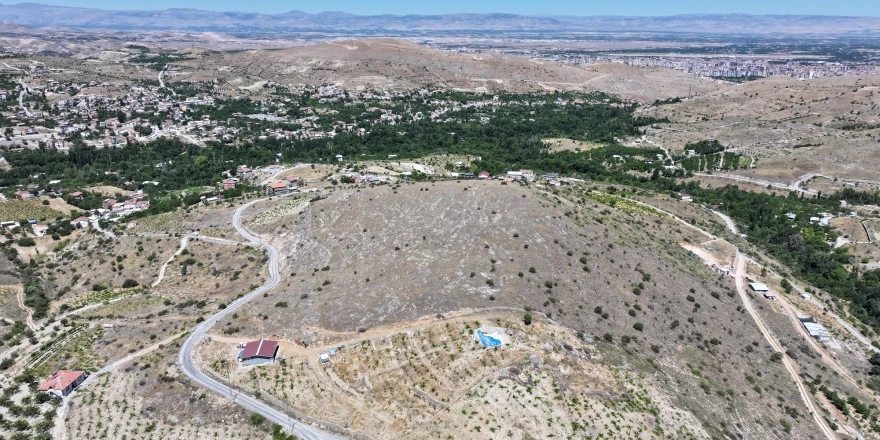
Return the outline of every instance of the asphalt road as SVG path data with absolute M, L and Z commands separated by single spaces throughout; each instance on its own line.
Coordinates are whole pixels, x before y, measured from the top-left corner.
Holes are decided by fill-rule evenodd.
M 239 233 L 252 244 L 260 246 L 267 251 L 269 258 L 269 267 L 270 279 L 267 283 L 228 305 L 227 307 L 198 325 L 184 342 L 181 348 L 178 360 L 181 370 L 186 376 L 204 388 L 222 396 L 231 397 L 233 401 L 247 410 L 263 415 L 268 420 L 289 429 L 293 424 L 293 433 L 303 439 L 308 440 L 336 440 L 345 438 L 324 431 L 303 423 L 293 423 L 292 418 L 286 414 L 273 408 L 265 403 L 246 393 L 231 390 L 228 386 L 214 379 L 199 369 L 195 364 L 192 356 L 193 350 L 210 329 L 223 317 L 234 312 L 248 302 L 271 289 L 279 282 L 278 259 L 278 251 L 273 247 L 250 233 L 241 226 L 241 215 L 245 209 L 264 199 L 259 199 L 243 205 L 236 210 L 233 216 L 233 225 Z

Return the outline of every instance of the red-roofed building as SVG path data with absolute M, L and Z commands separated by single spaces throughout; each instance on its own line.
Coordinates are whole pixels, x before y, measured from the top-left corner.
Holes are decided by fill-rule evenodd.
M 76 191 L 78 192 L 73 192 L 69 194 L 70 196 L 71 197 L 78 200 L 83 200 L 84 196 L 82 192 Z
M 284 194 L 290 191 L 287 182 L 273 182 L 266 185 L 266 191 L 267 195 Z
M 228 179 L 222 180 L 223 190 L 228 190 L 235 189 L 237 184 L 237 180 L 235 179 L 230 179 L 232 178 Z
M 252 365 L 273 362 L 277 356 L 279 348 L 278 341 L 261 339 L 254 341 L 248 342 L 240 353 L 239 356 L 240 361 L 245 365 Z
M 85 371 L 59 370 L 54 373 L 49 379 L 39 387 L 39 391 L 58 397 L 63 397 L 67 395 L 83 382 L 87 376 Z
M 487 171 L 482 171 L 478 174 L 478 178 L 481 179 L 489 179 L 490 177 L 490 173 Z

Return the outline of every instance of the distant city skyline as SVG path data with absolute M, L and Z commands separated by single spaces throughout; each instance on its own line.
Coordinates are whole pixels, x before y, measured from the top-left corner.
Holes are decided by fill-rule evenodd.
M 448 0 L 440 2 L 389 0 L 376 0 L 369 2 L 358 0 L 327 0 L 316 2 L 269 0 L 258 2 L 244 2 L 236 0 L 128 0 L 123 3 L 113 0 L 46 0 L 34 2 L 49 5 L 119 10 L 157 10 L 171 8 L 187 8 L 217 11 L 233 11 L 267 13 L 278 13 L 296 10 L 312 13 L 328 11 L 337 11 L 361 15 L 393 14 L 397 15 L 416 14 L 427 15 L 461 13 L 505 13 L 525 15 L 555 15 L 588 16 L 616 15 L 627 16 L 658 16 L 688 14 L 728 14 L 733 13 L 750 14 L 864 16 L 880 16 L 880 2 L 870 2 L 863 0 L 839 0 L 832 2 L 825 0 L 742 0 L 735 2 L 708 2 L 704 0 L 679 0 L 672 2 L 658 2 L 654 0 L 629 0 L 607 1 L 573 0 L 555 0 L 540 2 L 516 0 Z

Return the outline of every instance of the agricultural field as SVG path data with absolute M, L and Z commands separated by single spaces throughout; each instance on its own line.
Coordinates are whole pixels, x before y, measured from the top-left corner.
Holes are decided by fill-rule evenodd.
M 501 312 L 456 317 L 372 330 L 365 334 L 333 335 L 339 348 L 327 366 L 317 362 L 317 355 L 328 346 L 307 348 L 286 343 L 283 349 L 284 363 L 244 368 L 232 361 L 237 351 L 234 344 L 220 338 L 201 351 L 216 377 L 230 377 L 235 386 L 253 392 L 259 390 L 313 417 L 343 425 L 378 439 L 414 438 L 513 439 L 584 436 L 592 438 L 639 439 L 648 437 L 686 439 L 709 438 L 706 432 L 698 428 L 693 415 L 675 405 L 672 397 L 661 395 L 644 374 L 653 367 L 638 359 L 634 369 L 619 369 L 605 363 L 600 349 L 579 339 L 574 332 L 538 318 L 526 325 L 521 316 Z M 506 332 L 510 342 L 495 348 L 484 348 L 475 335 L 479 329 Z
M 165 438 L 200 440 L 205 439 L 223 440 L 269 438 L 269 425 L 255 426 L 250 419 L 250 414 L 228 400 L 201 389 L 184 380 L 173 365 L 179 346 L 177 341 L 134 361 L 121 365 L 112 371 L 90 379 L 91 383 L 74 394 L 64 420 L 67 438 L 72 440 L 119 439 L 142 439 Z
M 0 221 L 16 221 L 33 219 L 42 221 L 55 218 L 62 215 L 62 213 L 53 209 L 49 206 L 43 205 L 39 200 L 9 200 L 4 202 L 0 202 Z
M 603 144 L 575 140 L 562 138 L 548 138 L 541 141 L 548 146 L 549 152 L 570 151 L 580 152 L 583 151 L 588 151 L 592 149 L 603 147 Z

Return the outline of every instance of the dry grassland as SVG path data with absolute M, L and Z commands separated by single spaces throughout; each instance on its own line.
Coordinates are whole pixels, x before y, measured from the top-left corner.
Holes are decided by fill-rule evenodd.
M 586 343 L 613 341 L 604 359 L 614 365 L 629 365 L 651 358 L 657 369 L 648 376 L 659 387 L 676 396 L 675 406 L 692 412 L 711 435 L 736 432 L 747 438 L 785 437 L 779 419 L 792 423 L 792 435 L 809 439 L 813 430 L 794 388 L 779 365 L 769 361 L 771 350 L 760 344 L 761 336 L 740 306 L 730 279 L 721 279 L 678 245 L 681 241 L 700 243 L 708 239 L 692 229 L 615 196 L 601 195 L 581 185 L 562 186 L 551 193 L 497 182 L 444 182 L 333 189 L 326 199 L 313 201 L 304 211 L 258 227 L 258 232 L 282 252 L 281 285 L 220 323 L 217 332 L 233 327 L 236 339 L 271 335 L 285 341 L 308 340 L 317 345 L 331 346 L 342 339 L 328 332 L 351 332 L 409 322 L 453 311 L 499 307 L 530 308 L 583 335 Z M 755 392 L 742 371 L 762 373 L 761 392 Z M 697 221 L 723 228 L 705 212 Z M 796 416 L 787 415 L 778 398 L 797 411 Z M 253 215 L 273 207 L 269 202 L 255 208 Z M 765 384 L 773 384 L 772 393 L 764 391 Z M 747 391 L 729 395 L 726 389 Z
M 685 143 L 714 138 L 737 152 L 759 158 L 758 167 L 764 170 L 764 175 L 756 171 L 737 174 L 760 176 L 789 183 L 803 174 L 817 172 L 845 179 L 880 181 L 876 163 L 880 163 L 880 151 L 877 147 L 880 116 L 880 77 L 863 76 L 859 77 L 839 77 L 804 80 L 780 77 L 727 86 L 708 93 L 704 93 L 678 104 L 643 109 L 642 114 L 670 118 L 672 124 L 659 124 L 659 129 L 648 129 L 648 138 L 672 150 L 683 150 Z

